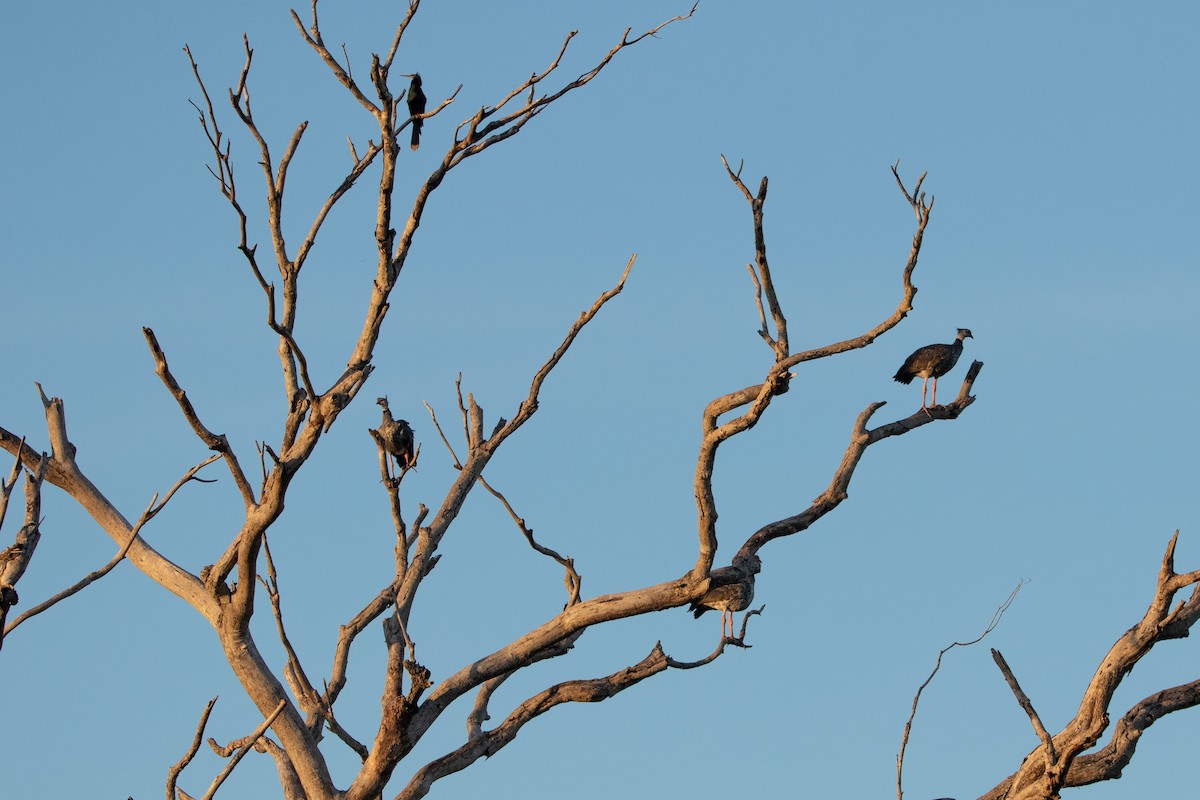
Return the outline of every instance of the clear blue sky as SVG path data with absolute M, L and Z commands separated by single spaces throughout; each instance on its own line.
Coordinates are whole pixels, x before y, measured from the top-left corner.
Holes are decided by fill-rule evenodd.
M 1167 539 L 1180 527 L 1179 567 L 1200 567 L 1194 402 L 1200 270 L 1195 246 L 1200 14 L 1193 3 L 755 3 L 707 3 L 689 20 L 623 54 L 589 87 L 550 109 L 516 138 L 463 165 L 435 194 L 393 302 L 370 383 L 299 478 L 272 539 L 292 631 L 311 674 L 327 676 L 337 628 L 388 580 L 392 533 L 368 427 L 378 421 L 374 397 L 385 393 L 425 443 L 420 472 L 405 482 L 407 502 L 436 505 L 453 473 L 420 402 L 452 420 L 457 373 L 491 418 L 510 413 L 572 320 L 640 253 L 632 278 L 547 383 L 538 417 L 504 448 L 488 473 L 547 544 L 576 558 L 589 597 L 678 576 L 695 560 L 693 473 L 701 408 L 716 395 L 756 381 L 767 365 L 744 264 L 754 256 L 749 210 L 722 170 L 720 154 L 771 180 L 766 226 L 772 264 L 797 350 L 862 333 L 894 310 L 914 221 L 887 168 L 894 163 L 936 197 L 909 319 L 869 349 L 806 368 L 756 431 L 723 449 L 716 476 L 723 560 L 759 524 L 802 510 L 826 485 L 861 409 L 883 399 L 879 422 L 911 414 L 920 388 L 890 381 L 909 351 L 971 327 L 966 357 L 986 362 L 968 414 L 871 448 L 842 507 L 809 532 L 766 548 L 751 643 L 704 670 L 661 675 L 602 705 L 560 708 L 528 725 L 510 748 L 439 785 L 433 796 L 866 798 L 894 796 L 894 759 L 911 699 L 943 645 L 975 636 L 1019 580 L 1030 581 L 985 645 L 951 653 L 921 706 L 905 766 L 908 798 L 976 797 L 1016 768 L 1037 740 L 986 651 L 1001 649 L 1052 731 L 1068 721 L 1101 654 L 1144 613 Z M 34 380 L 64 399 L 81 466 L 130 519 L 206 454 L 154 374 L 140 326 L 152 326 L 202 416 L 252 464 L 255 440 L 279 438 L 279 368 L 260 293 L 237 252 L 234 218 L 204 168 L 209 155 L 188 99 L 200 99 L 181 47 L 189 43 L 217 99 L 238 77 L 243 30 L 255 48 L 254 111 L 278 149 L 301 119 L 311 124 L 291 174 L 288 227 L 295 239 L 347 168 L 346 134 L 362 143 L 372 125 L 300 40 L 282 3 L 5 5 L 1 12 L 0 253 L 6 328 L 0 424 L 47 446 Z M 228 741 L 258 724 L 202 619 L 126 564 L 82 594 L 17 630 L 0 653 L 5 692 L 0 768 L 12 797 L 156 798 L 208 698 L 221 695 L 207 732 Z M 410 194 L 444 151 L 456 123 L 550 61 L 568 30 L 579 28 L 562 75 L 582 73 L 622 35 L 687 11 L 688 1 L 426 5 L 410 30 L 395 71 L 421 70 L 431 101 L 465 85 L 454 106 L 427 124 L 422 150 L 403 154 L 401 181 Z M 500 507 L 483 493 L 469 503 L 413 616 L 419 656 L 438 679 L 555 613 L 563 601 L 558 568 L 530 554 Z M 300 339 L 322 385 L 341 372 L 374 275 L 370 182 L 329 224 L 302 282 Z M 539 667 L 496 697 L 494 718 L 550 681 L 606 674 L 644 656 L 658 639 L 676 659 L 700 658 L 716 645 L 718 621 L 675 611 L 587 633 L 572 659 Z M 240 506 L 225 470 L 215 485 L 188 487 L 145 532 L 154 545 L 192 570 L 212 561 L 237 529 Z M 46 490 L 42 546 L 19 590 L 26 608 L 111 558 L 114 545 L 55 489 Z M 1070 798 L 1181 796 L 1196 785 L 1200 712 L 1157 723 L 1120 782 L 1067 793 Z M 346 43 L 358 75 L 391 39 L 397 4 L 362 2 L 322 9 L 326 40 Z M 1114 718 L 1151 691 L 1196 678 L 1196 643 L 1167 642 L 1139 665 L 1111 708 Z M 367 738 L 377 715 L 381 638 L 371 630 L 358 645 L 338 719 Z M 275 797 L 274 767 L 260 755 L 238 767 L 228 797 Z M 261 223 L 255 153 L 227 112 L 243 198 Z M 464 709 L 453 709 L 415 755 L 429 759 L 462 741 Z M 181 784 L 200 794 L 220 764 L 202 754 Z M 329 740 L 338 785 L 347 784 L 357 759 Z M 264 606 L 259 642 L 280 661 Z M 950 397 L 965 368 L 942 384 Z

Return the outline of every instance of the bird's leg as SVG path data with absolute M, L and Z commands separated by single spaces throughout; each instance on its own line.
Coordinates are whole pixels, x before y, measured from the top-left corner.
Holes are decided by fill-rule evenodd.
M 927 395 L 928 381 L 928 377 L 923 379 L 923 382 L 922 409 L 927 408 L 926 401 Z
M 937 377 L 934 377 L 933 388 L 933 398 L 932 407 L 937 407 L 936 398 L 936 390 L 938 379 Z

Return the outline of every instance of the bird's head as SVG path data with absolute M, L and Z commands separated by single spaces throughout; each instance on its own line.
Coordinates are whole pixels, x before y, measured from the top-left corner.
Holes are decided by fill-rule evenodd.
M 382 407 L 387 408 L 388 402 L 386 396 L 377 398 L 376 403 Z
M 421 86 L 422 80 L 419 73 L 413 73 L 409 74 L 401 74 L 401 77 L 409 77 L 412 79 L 411 83 L 415 86 Z
M 973 335 L 969 329 L 964 329 L 960 328 L 957 333 L 958 333 L 957 339 L 961 341 L 967 338 L 973 338 Z
M 739 559 L 735 557 L 733 565 L 745 572 L 751 574 L 757 574 L 761 571 L 762 565 L 761 559 L 756 555 L 752 555 Z

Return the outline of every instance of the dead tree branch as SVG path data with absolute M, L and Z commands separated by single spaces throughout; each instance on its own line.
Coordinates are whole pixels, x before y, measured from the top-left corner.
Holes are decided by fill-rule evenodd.
M 485 489 L 500 501 L 532 549 L 541 554 L 556 561 L 565 571 L 564 583 L 568 594 L 568 606 L 579 602 L 582 578 L 574 568 L 574 559 L 562 556 L 554 550 L 538 543 L 535 538 L 533 530 L 527 526 L 525 520 L 517 514 L 505 496 L 489 484 L 481 475 L 479 480 Z
M 44 453 L 35 472 L 26 472 L 24 523 L 16 534 L 13 544 L 0 552 L 0 649 L 9 632 L 27 615 L 23 615 L 10 625 L 5 625 L 9 610 L 20 601 L 16 585 L 27 569 L 41 537 L 41 487 L 44 479 L 47 457 Z M 6 509 L 8 498 L 20 472 L 19 458 L 12 471 L 12 477 L 3 487 L 3 500 L 5 508 L 0 509 L 0 519 Z
M 286 704 L 282 700 L 272 713 L 264 719 L 251 735 L 230 743 L 224 747 L 218 746 L 214 739 L 208 739 L 211 749 L 219 755 L 227 758 L 232 757 L 221 771 L 213 780 L 208 789 L 203 796 L 203 800 L 211 800 L 224 782 L 248 752 L 256 747 L 260 739 L 275 719 L 283 710 Z
M 415 800 L 425 796 L 436 780 L 463 769 L 482 757 L 489 757 L 511 742 L 526 723 L 561 704 L 571 702 L 601 702 L 646 679 L 667 669 L 669 659 L 657 643 L 651 653 L 643 660 L 629 667 L 601 678 L 569 681 L 554 685 L 525 700 L 499 725 L 488 731 L 479 731 L 460 747 L 422 767 L 397 796 L 397 800 Z
M 991 653 L 1018 703 L 1027 715 L 1038 737 L 1042 741 L 1045 768 L 1044 779 L 1047 783 L 1046 788 L 1047 796 L 1057 796 L 1057 786 L 1061 784 L 1062 765 L 1055 752 L 1053 743 L 1031 701 L 1021 687 L 1013 672 L 1000 652 L 993 647 Z
M 128 521 L 84 474 L 75 460 L 75 448 L 68 436 L 64 402 L 59 398 L 46 396 L 41 386 L 36 385 L 46 413 L 47 428 L 51 446 L 51 455 L 45 462 L 44 479 L 67 493 L 117 544 L 123 547 L 129 542 L 133 528 Z M 127 556 L 138 569 L 172 593 L 189 603 L 208 620 L 215 623 L 218 614 L 217 605 L 198 578 L 164 557 L 139 537 L 134 537 L 133 543 L 128 547 Z M 18 437 L 0 427 L 0 447 L 18 456 L 27 470 L 38 470 L 44 457 Z
M 761 383 L 719 397 L 710 402 L 702 414 L 702 435 L 694 481 L 698 513 L 699 552 L 692 574 L 694 581 L 702 581 L 712 568 L 718 545 L 716 533 L 717 508 L 712 483 L 718 449 L 723 442 L 754 427 L 774 397 L 787 391 L 792 368 L 807 361 L 828 357 L 866 346 L 899 323 L 910 311 L 917 290 L 912 280 L 932 205 L 919 190 L 925 176 L 920 176 L 915 194 L 909 195 L 894 166 L 892 171 L 904 195 L 917 217 L 917 228 L 902 276 L 902 297 L 895 311 L 872 329 L 858 337 L 796 354 L 788 352 L 787 324 L 767 261 L 763 217 L 767 188 L 766 177 L 762 180 L 757 194 L 752 194 L 741 178 L 741 166 L 735 172 L 722 155 L 722 161 L 731 180 L 751 205 L 755 238 L 755 263 L 749 267 L 754 280 L 761 327 L 759 334 L 773 349 L 774 361 Z M 769 539 L 752 537 L 741 549 L 740 555 L 751 555 Z M 774 337 L 769 330 L 761 299 L 765 293 L 775 329 Z M 721 416 L 746 405 L 750 408 L 741 415 L 723 423 L 718 422 Z M 843 478 L 846 485 L 853 470 L 852 463 Z M 954 414 L 962 412 L 963 404 Z
M 871 417 L 885 403 L 881 402 L 872 403 L 861 413 L 856 421 L 849 446 L 827 489 L 813 501 L 809 508 L 797 514 L 762 526 L 743 545 L 736 558 L 755 553 L 769 541 L 803 531 L 843 502 L 848 496 L 848 489 L 857 465 L 868 447 L 886 438 L 903 434 L 932 422 L 957 418 L 976 399 L 970 393 L 974 380 L 983 365 L 976 360 L 972 365 L 962 385 L 957 399 L 948 405 L 932 409 L 932 416 L 920 410 L 907 418 L 869 429 L 865 426 Z
M 168 770 L 168 775 L 166 785 L 166 792 L 167 800 L 175 800 L 181 795 L 187 800 L 191 797 L 185 792 L 176 788 L 179 775 L 192 761 L 198 752 L 203 739 L 203 734 L 212 711 L 218 698 L 214 697 L 207 703 L 198 723 L 196 729 L 191 746 L 180 760 Z
M 6 515 L 9 499 L 12 491 L 16 484 L 22 470 L 21 452 L 26 445 L 23 436 L 18 444 L 16 457 L 8 479 L 0 481 L 0 527 L 1 529 Z
M 225 434 L 215 434 L 202 423 L 194 407 L 170 370 L 166 357 L 152 329 L 143 326 L 143 334 L 149 346 L 156 365 L 156 373 L 176 400 L 185 418 L 196 434 L 209 449 L 215 451 L 225 460 L 246 507 L 250 508 L 256 504 L 256 499 L 236 456 Z
M 188 470 L 167 493 L 160 503 L 156 492 L 151 501 L 139 518 L 125 542 L 115 556 L 102 567 L 90 573 L 79 581 L 43 602 L 27 610 L 6 627 L 0 622 L 3 632 L 0 642 L 13 630 L 26 620 L 41 613 L 85 588 L 106 575 L 122 561 L 139 538 L 142 527 L 161 511 L 183 485 L 193 480 L 202 481 L 195 476 L 204 467 L 221 457 L 218 453 Z M 0 579 L 0 587 L 4 583 Z
M 1122 716 L 1107 747 L 1087 756 L 1082 753 L 1095 745 L 1109 724 L 1109 706 L 1122 680 L 1152 648 L 1163 641 L 1185 637 L 1200 616 L 1200 570 L 1179 574 L 1174 571 L 1174 553 L 1179 531 L 1175 531 L 1161 564 L 1154 596 L 1143 618 L 1112 645 L 1086 688 L 1077 713 L 1058 734 L 1044 736 L 1040 721 L 1033 724 L 1043 742 L 1024 759 L 1019 769 L 987 793 L 980 800 L 1051 800 L 1063 789 L 1118 777 L 1132 755 L 1142 732 L 1164 715 L 1200 704 L 1200 680 L 1170 688 L 1143 699 Z M 1191 586 L 1192 592 L 1187 601 L 1173 602 L 1176 593 Z

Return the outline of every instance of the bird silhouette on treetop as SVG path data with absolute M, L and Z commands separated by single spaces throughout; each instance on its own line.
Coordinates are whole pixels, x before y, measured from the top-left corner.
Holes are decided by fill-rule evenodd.
M 937 407 L 936 398 L 937 380 L 953 368 L 962 354 L 964 338 L 974 338 L 970 330 L 959 328 L 954 344 L 933 344 L 922 347 L 912 353 L 906 360 L 894 376 L 894 380 L 903 384 L 910 384 L 915 377 L 923 377 L 922 409 L 927 409 L 926 396 L 929 378 L 933 377 L 933 394 L 931 407 Z
M 413 151 L 418 150 L 423 122 L 418 116 L 425 113 L 427 101 L 422 88 L 422 80 L 418 72 L 405 77 L 411 77 L 411 82 L 406 97 L 407 105 L 410 117 L 415 117 L 412 121 L 410 146 Z

